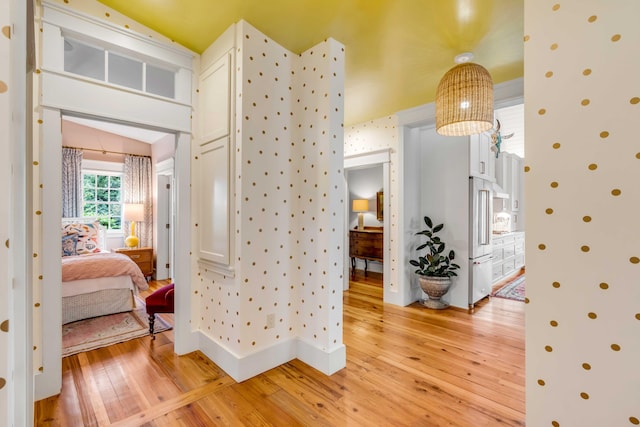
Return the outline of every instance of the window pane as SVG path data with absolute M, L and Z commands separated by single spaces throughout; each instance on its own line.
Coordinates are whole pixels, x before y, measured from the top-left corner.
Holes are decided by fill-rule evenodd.
M 105 79 L 105 58 L 104 49 L 93 47 L 72 39 L 64 38 L 64 70 L 68 72 L 104 81 Z
M 121 186 L 121 177 L 119 176 L 110 176 L 110 184 L 111 188 L 120 188 Z
M 97 182 L 96 186 L 99 188 L 108 188 L 109 184 L 109 176 L 102 175 L 98 175 L 97 178 Z
M 131 59 L 109 52 L 109 79 L 108 77 L 109 82 L 131 88 L 141 90 L 143 89 L 142 84 L 143 66 L 142 62 Z
M 120 190 L 110 190 L 109 193 L 109 201 L 114 202 L 116 202 L 120 201 Z
M 83 179 L 83 186 L 86 187 L 88 186 L 91 187 L 95 186 L 96 180 L 96 176 L 92 174 L 84 174 Z
M 113 229 L 121 229 L 121 221 L 119 216 L 115 217 L 112 217 L 111 219 L 111 223 L 110 228 Z
M 105 203 L 98 203 L 97 206 L 97 212 L 98 216 L 103 217 L 108 215 L 109 211 L 109 205 Z
M 105 189 L 97 189 L 97 201 L 103 202 L 107 202 L 108 200 L 109 190 Z
M 175 98 L 175 73 L 172 71 L 160 68 L 147 64 L 146 69 L 146 92 L 155 94 L 171 98 Z
M 100 223 L 106 228 L 112 230 L 117 230 L 121 229 L 121 205 L 120 201 L 122 194 L 121 183 L 122 185 L 122 175 L 109 175 L 86 173 L 83 172 L 83 196 L 84 200 L 83 213 L 84 216 L 97 217 Z
M 84 191 L 84 201 L 95 201 L 96 196 L 96 192 L 95 189 L 91 188 L 84 188 L 83 193 Z
M 96 216 L 96 204 L 94 203 L 85 203 L 83 209 L 83 216 L 87 216 L 89 217 Z

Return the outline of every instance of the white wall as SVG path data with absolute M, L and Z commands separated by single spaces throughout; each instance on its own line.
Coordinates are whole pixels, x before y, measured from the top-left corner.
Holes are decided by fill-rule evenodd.
M 4 242 L 2 260 L 0 264 L 0 361 L 0 425 L 15 426 L 29 425 L 33 423 L 33 396 L 32 343 L 33 325 L 31 316 L 32 298 L 32 285 L 30 280 L 32 253 L 30 222 L 32 207 L 28 194 L 30 186 L 30 150 L 27 143 L 32 135 L 28 127 L 31 123 L 29 115 L 33 105 L 30 99 L 32 92 L 30 88 L 33 62 L 27 61 L 29 22 L 27 16 L 31 15 L 27 3 L 17 0 L 1 0 L 0 5 L 0 56 L 4 59 L 0 67 L 0 128 L 4 131 L 0 137 L 0 145 L 3 155 L 0 163 L 3 203 L 0 213 L 0 241 Z
M 12 369 L 11 364 L 9 326 L 9 316 L 11 297 L 9 285 L 11 278 L 9 271 L 9 247 L 3 244 L 1 249 L 3 253 L 0 257 L 0 350 L 0 402 L 0 425 L 10 425 L 10 393 L 13 387 L 10 373 Z M 0 129 L 9 130 L 11 125 L 11 61 L 2 60 L 0 64 Z M 0 57 L 9 59 L 11 46 L 9 35 L 10 22 L 9 1 L 0 1 L 0 28 L 2 32 L 0 36 Z M 11 168 L 10 157 L 5 155 L 0 158 L 0 179 L 5 185 L 0 186 L 0 199 L 5 200 L 11 200 L 11 186 L 5 184 L 11 182 L 10 172 Z M 9 218 L 11 205 L 3 202 L 0 206 L 0 242 L 8 242 L 10 223 Z M 4 130 L 0 135 L 0 151 L 4 153 L 10 153 L 10 133 Z
M 640 28 L 637 24 L 640 3 L 634 0 L 542 2 L 538 0 L 525 0 L 525 81 L 527 240 L 527 295 L 526 318 L 527 426 L 631 426 L 640 424 L 640 285 L 640 228 L 638 224 L 640 193 L 640 153 L 637 122 L 640 117 L 640 55 Z
M 418 215 L 409 221 L 411 236 L 404 242 L 411 248 L 410 259 L 417 259 L 416 247 L 425 242 L 424 236 L 415 236 L 415 232 L 425 230 L 424 216 L 429 216 L 435 224 L 443 223 L 445 228 L 438 234 L 446 246 L 446 252 L 453 249 L 457 258 L 456 262 L 461 268 L 455 272 L 459 275 L 453 278 L 451 289 L 443 296 L 443 300 L 457 307 L 468 308 L 469 294 L 469 261 L 469 137 L 451 137 L 437 134 L 434 126 L 420 129 L 418 143 L 410 150 L 406 147 L 406 156 L 414 156 L 419 158 L 418 192 L 405 195 L 410 198 L 414 197 L 419 201 L 420 207 Z M 410 274 L 413 289 L 419 287 L 416 275 Z M 407 270 L 413 271 L 416 269 L 406 264 Z M 425 255 L 421 250 L 420 255 Z

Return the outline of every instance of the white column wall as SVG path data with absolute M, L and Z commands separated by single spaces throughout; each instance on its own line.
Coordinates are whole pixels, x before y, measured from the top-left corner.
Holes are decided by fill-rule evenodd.
M 232 275 L 206 263 L 199 263 L 197 275 L 201 315 L 198 322 L 204 352 L 236 380 L 245 379 L 297 357 L 326 373 L 330 373 L 344 366 L 346 359 L 342 342 L 342 278 L 343 194 L 342 147 L 343 47 L 338 43 L 329 39 L 299 56 L 288 51 L 242 20 L 235 29 L 235 90 L 233 94 L 236 110 L 235 128 L 232 132 L 231 161 L 235 170 L 231 183 L 234 189 Z M 215 60 L 218 40 L 203 56 L 203 61 Z

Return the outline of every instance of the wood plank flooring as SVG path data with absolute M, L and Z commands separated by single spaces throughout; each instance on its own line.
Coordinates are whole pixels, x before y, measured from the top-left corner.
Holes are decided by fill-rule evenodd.
M 327 376 L 296 360 L 238 384 L 198 351 L 181 357 L 173 355 L 173 331 L 159 333 L 155 342 L 146 337 L 72 356 L 63 359 L 63 388 L 61 395 L 36 402 L 35 410 L 37 426 L 309 426 L 523 426 L 525 418 L 524 335 L 524 303 L 499 298 L 481 301 L 473 315 L 459 309 L 429 310 L 415 303 L 405 308 L 382 304 L 381 275 L 358 271 L 344 297 L 344 342 L 347 347 L 347 367 L 332 376 Z M 152 290 L 166 283 L 154 282 Z

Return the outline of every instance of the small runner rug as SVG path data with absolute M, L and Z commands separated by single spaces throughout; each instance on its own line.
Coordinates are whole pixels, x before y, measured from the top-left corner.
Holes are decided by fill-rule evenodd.
M 492 295 L 496 297 L 520 301 L 524 301 L 525 297 L 525 276 L 521 275 L 501 288 Z
M 141 337 L 148 335 L 148 318 L 144 302 L 136 297 L 136 307 L 133 311 L 91 318 L 69 323 L 62 326 L 62 356 L 64 357 Z M 153 332 L 157 333 L 171 329 L 171 325 L 157 313 Z

